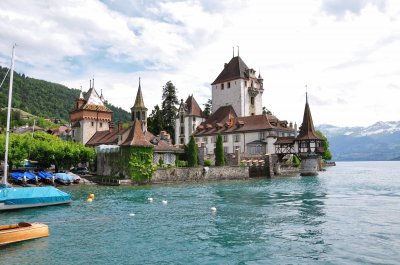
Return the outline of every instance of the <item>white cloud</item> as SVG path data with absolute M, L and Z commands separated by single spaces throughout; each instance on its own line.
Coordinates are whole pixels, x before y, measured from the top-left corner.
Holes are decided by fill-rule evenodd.
M 399 107 L 396 98 L 400 92 L 396 87 L 400 86 L 399 24 L 400 4 L 396 1 L 371 0 L 347 1 L 310 0 L 298 1 L 287 0 L 273 1 L 219 1 L 216 6 L 214 1 L 151 1 L 104 2 L 93 1 L 0 1 L 0 64 L 8 65 L 12 42 L 20 44 L 17 51 L 17 70 L 33 77 L 66 84 L 72 87 L 88 89 L 90 79 L 94 74 L 97 89 L 102 89 L 105 96 L 110 102 L 129 110 L 135 99 L 139 75 L 142 77 L 142 86 L 146 105 L 150 109 L 161 101 L 161 88 L 169 79 L 177 86 L 180 97 L 185 98 L 192 93 L 201 105 L 211 96 L 209 85 L 232 57 L 232 46 L 240 45 L 240 54 L 248 66 L 260 71 L 264 78 L 265 92 L 263 98 L 265 106 L 283 119 L 301 122 L 304 104 L 305 85 L 308 85 L 309 97 L 315 123 L 329 123 L 337 125 L 369 125 L 378 120 L 398 120 Z

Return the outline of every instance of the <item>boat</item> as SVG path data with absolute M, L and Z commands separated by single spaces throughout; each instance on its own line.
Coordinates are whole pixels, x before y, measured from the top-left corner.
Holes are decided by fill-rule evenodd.
M 73 181 L 73 177 L 65 173 L 55 173 L 54 175 L 55 179 L 55 183 L 56 182 L 63 185 L 70 185 Z
M 31 172 L 27 171 L 24 172 L 12 172 L 11 174 L 11 178 L 14 183 L 18 184 L 25 185 L 28 183 L 39 184 L 39 180 L 42 179 L 35 174 Z
M 43 223 L 33 223 L 21 222 L 17 224 L 5 225 L 0 225 L 0 246 L 3 245 L 22 241 L 39 238 L 48 236 L 49 234 L 48 226 Z
M 6 134 L 4 164 L 4 174 L 0 184 L 0 211 L 44 206 L 64 204 L 70 204 L 72 200 L 70 195 L 54 187 L 23 187 L 15 188 L 10 185 L 7 180 L 8 176 L 8 154 L 9 144 L 10 124 L 12 93 L 14 66 L 14 57 L 16 45 L 13 45 L 12 56 L 10 71 L 10 81 L 8 101 L 7 117 Z
M 55 184 L 55 178 L 54 174 L 53 174 L 49 172 L 43 171 L 39 171 L 37 175 L 40 177 L 41 181 L 46 182 L 44 183 L 50 184 L 54 186 Z

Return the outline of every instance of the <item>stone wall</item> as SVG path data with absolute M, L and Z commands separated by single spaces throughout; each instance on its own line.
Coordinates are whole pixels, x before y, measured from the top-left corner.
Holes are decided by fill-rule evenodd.
M 249 178 L 249 167 L 227 166 L 223 167 L 209 167 L 187 168 L 174 168 L 158 169 L 154 171 L 151 183 L 157 183 L 180 182 L 190 182 L 213 181 L 226 180 L 245 179 Z

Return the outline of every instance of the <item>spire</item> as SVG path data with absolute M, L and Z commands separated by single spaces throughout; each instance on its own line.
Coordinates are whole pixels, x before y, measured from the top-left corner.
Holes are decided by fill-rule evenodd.
M 302 126 L 301 124 L 299 134 L 296 139 L 299 140 L 321 140 L 321 139 L 317 134 L 314 127 L 311 113 L 308 101 L 307 92 L 306 95 L 306 102 L 304 112 Z
M 141 82 L 140 82 L 141 80 L 139 76 L 139 85 L 137 94 L 134 106 L 132 107 L 135 108 L 139 108 L 146 109 L 144 102 L 142 93 L 141 88 Z
M 238 58 L 239 56 L 239 46 L 237 46 L 238 50 Z

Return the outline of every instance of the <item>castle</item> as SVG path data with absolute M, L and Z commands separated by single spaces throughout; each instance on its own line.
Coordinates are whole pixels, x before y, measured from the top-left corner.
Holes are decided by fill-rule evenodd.
M 302 159 L 302 175 L 316 175 L 320 155 L 323 151 L 322 140 L 315 131 L 307 98 L 303 119 L 299 134 L 297 136 L 297 125 L 285 120 L 281 120 L 269 112 L 263 111 L 262 96 L 264 92 L 263 79 L 254 69 L 248 67 L 239 55 L 233 57 L 228 63 L 224 64 L 224 68 L 211 85 L 212 95 L 212 114 L 207 118 L 192 94 L 185 101 L 181 100 L 175 122 L 175 143 L 179 145 L 188 144 L 190 137 L 194 136 L 199 147 L 203 147 L 202 160 L 206 156 L 213 156 L 216 145 L 216 139 L 219 134 L 223 137 L 223 146 L 225 154 L 235 154 L 246 157 L 254 157 L 272 154 L 278 158 L 278 162 L 287 155 L 299 155 Z M 117 150 L 124 146 L 146 146 L 153 147 L 154 152 L 153 159 L 155 165 L 161 160 L 167 164 L 175 164 L 176 153 L 183 152 L 178 147 L 172 145 L 168 134 L 162 131 L 158 137 L 147 131 L 147 110 L 145 106 L 139 78 L 139 85 L 134 105 L 131 109 L 131 125 L 127 128 L 123 129 L 120 123 L 115 129 L 112 121 L 112 111 L 107 108 L 102 93 L 100 97 L 94 88 L 94 80 L 85 96 L 81 94 L 76 101 L 76 109 L 70 112 L 73 139 L 88 146 L 98 147 L 98 153 L 102 150 Z

